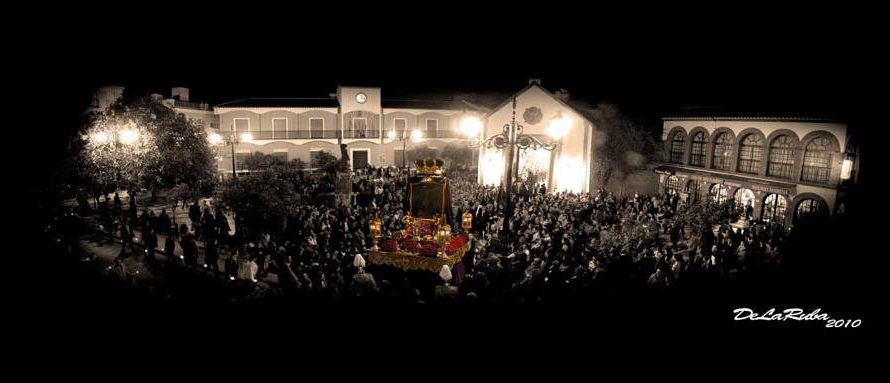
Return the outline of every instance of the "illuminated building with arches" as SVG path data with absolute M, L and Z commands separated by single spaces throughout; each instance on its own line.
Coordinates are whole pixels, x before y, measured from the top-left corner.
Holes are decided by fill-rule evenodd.
M 735 199 L 740 206 L 752 205 L 752 218 L 783 225 L 787 227 L 806 219 L 837 214 L 844 212 L 846 191 L 855 181 L 858 164 L 846 124 L 833 120 L 790 117 L 733 117 L 699 116 L 695 117 L 663 117 L 663 163 L 655 169 L 659 176 L 659 192 L 679 194 L 688 204 L 710 200 L 719 202 Z

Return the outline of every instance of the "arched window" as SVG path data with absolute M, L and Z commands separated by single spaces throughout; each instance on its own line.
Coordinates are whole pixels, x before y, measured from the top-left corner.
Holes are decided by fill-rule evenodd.
M 714 169 L 725 170 L 729 170 L 730 160 L 733 149 L 733 139 L 729 134 L 724 132 L 719 134 L 715 139 L 712 162 L 712 166 Z
M 671 163 L 682 164 L 683 163 L 685 140 L 685 133 L 682 132 L 678 132 L 674 134 L 671 142 L 670 157 L 669 159 Z
M 694 180 L 690 180 L 687 184 L 688 198 L 688 204 L 695 204 L 699 202 L 701 192 L 699 182 Z
M 667 194 L 677 194 L 680 190 L 680 181 L 678 177 L 674 176 L 670 176 L 666 178 L 664 185 L 664 192 Z
M 740 144 L 738 168 L 738 173 L 757 174 L 762 156 L 763 144 L 763 140 L 758 134 L 749 134 L 743 138 Z
M 753 208 L 755 205 L 755 195 L 753 191 L 749 189 L 745 188 L 738 188 L 734 195 L 736 206 L 739 211 L 743 211 L 749 203 Z
M 831 141 L 826 137 L 820 137 L 812 140 L 806 145 L 801 176 L 801 180 L 815 183 L 828 184 L 831 170 Z
M 784 196 L 776 194 L 769 194 L 765 199 L 761 219 L 766 222 L 778 223 L 779 224 L 784 224 L 786 215 L 787 205 L 787 201 Z
M 767 175 L 775 177 L 788 179 L 792 178 L 795 154 L 794 141 L 790 136 L 786 135 L 779 136 L 771 143 L 770 148 L 767 170 Z
M 703 167 L 705 163 L 705 149 L 706 141 L 704 132 L 698 131 L 692 138 L 692 143 L 690 157 L 690 165 L 695 166 Z
M 711 188 L 709 194 L 712 200 L 718 204 L 727 201 L 728 195 L 728 190 L 726 186 L 722 184 L 714 184 Z
M 800 201 L 796 209 L 795 214 L 795 222 L 798 222 L 810 219 L 818 216 L 824 213 L 821 208 L 819 203 L 814 199 L 805 199 Z

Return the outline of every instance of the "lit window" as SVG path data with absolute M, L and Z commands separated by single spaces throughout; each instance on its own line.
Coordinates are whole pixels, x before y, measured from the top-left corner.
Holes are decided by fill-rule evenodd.
M 742 139 L 740 146 L 739 155 L 738 172 L 749 174 L 757 174 L 762 156 L 763 144 L 763 140 L 758 134 L 749 134 Z
M 673 137 L 671 141 L 670 156 L 669 160 L 671 163 L 682 164 L 683 162 L 684 151 L 685 141 L 685 133 L 681 132 L 676 132 Z

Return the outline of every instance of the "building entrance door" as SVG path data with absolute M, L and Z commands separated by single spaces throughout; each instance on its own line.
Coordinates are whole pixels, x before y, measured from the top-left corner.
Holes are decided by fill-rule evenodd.
M 352 160 L 353 170 L 363 169 L 367 168 L 368 164 L 369 155 L 367 150 L 354 150 L 352 154 Z

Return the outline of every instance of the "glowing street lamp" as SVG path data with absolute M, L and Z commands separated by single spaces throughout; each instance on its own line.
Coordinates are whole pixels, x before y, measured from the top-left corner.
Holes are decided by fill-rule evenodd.
M 218 145 L 222 144 L 224 139 L 223 138 L 220 134 L 216 133 L 211 133 L 208 138 L 210 144 L 215 146 Z
M 138 132 L 134 129 L 126 129 L 118 132 L 118 138 L 120 142 L 126 145 L 130 145 L 134 143 L 138 140 Z
M 482 129 L 482 122 L 480 118 L 472 115 L 469 115 L 462 118 L 460 122 L 460 129 L 463 134 L 468 138 L 477 138 Z
M 103 144 L 109 141 L 109 137 L 108 133 L 103 131 L 99 131 L 99 132 L 94 133 L 91 138 L 92 141 L 96 144 Z
M 408 136 L 407 131 L 402 131 L 400 137 L 395 130 L 391 130 L 387 132 L 387 137 L 391 140 L 395 140 L 397 139 L 403 141 L 403 152 L 402 150 L 403 157 L 402 164 L 402 168 L 406 168 L 405 157 L 406 148 L 408 140 L 418 141 L 423 138 L 423 133 L 419 130 L 413 130 Z
M 215 146 L 222 145 L 231 145 L 232 165 L 232 174 L 233 180 L 236 176 L 235 145 L 242 142 L 249 142 L 253 140 L 253 135 L 249 132 L 244 132 L 239 135 L 235 130 L 233 125 L 231 133 L 230 131 L 228 138 L 216 133 L 210 133 L 208 136 L 208 140 L 210 144 Z
M 558 140 L 564 138 L 570 128 L 570 122 L 567 117 L 563 117 L 561 113 L 557 113 L 557 115 L 550 120 L 548 126 L 547 130 L 547 134 L 551 137 Z

